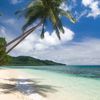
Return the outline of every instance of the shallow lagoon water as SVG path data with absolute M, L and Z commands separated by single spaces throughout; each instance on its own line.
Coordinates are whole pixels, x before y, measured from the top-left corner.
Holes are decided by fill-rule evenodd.
M 49 96 L 50 100 L 99 100 L 100 98 L 100 66 L 38 66 L 27 66 L 21 67 L 23 66 L 16 67 L 12 66 L 14 67 L 0 67 L 3 68 L 13 68 L 22 71 L 26 73 L 28 73 L 34 76 L 38 76 L 38 79 L 40 79 L 42 84 L 46 84 L 51 85 L 55 87 L 56 87 L 57 92 L 54 93 Z M 58 96 L 56 97 L 58 98 L 52 99 L 54 98 L 53 95 Z

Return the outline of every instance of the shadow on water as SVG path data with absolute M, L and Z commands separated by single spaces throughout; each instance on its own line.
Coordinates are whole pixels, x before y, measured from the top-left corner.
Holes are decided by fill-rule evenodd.
M 36 93 L 44 97 L 46 97 L 48 93 L 52 93 L 57 92 L 56 87 L 54 86 L 46 85 L 38 84 L 41 82 L 34 80 L 36 79 L 4 79 L 5 81 L 9 81 L 10 83 L 11 84 L 6 84 L 4 83 L 0 84 L 0 89 L 2 89 L 2 91 L 0 91 L 0 93 L 8 94 L 12 93 L 19 92 L 25 95 L 27 95 L 36 94 Z

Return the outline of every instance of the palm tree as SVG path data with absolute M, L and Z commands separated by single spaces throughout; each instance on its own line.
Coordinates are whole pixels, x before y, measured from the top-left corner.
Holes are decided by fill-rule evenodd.
M 72 16 L 69 11 L 64 11 L 64 10 L 60 8 L 61 3 L 62 3 L 66 0 L 37 0 L 33 1 L 29 4 L 28 5 L 25 9 L 20 10 L 15 13 L 20 16 L 24 16 L 26 20 L 26 22 L 22 29 L 24 33 L 18 37 L 7 44 L 6 47 L 17 41 L 18 42 L 14 44 L 7 52 L 8 53 L 14 48 L 22 41 L 30 34 L 36 29 L 41 26 L 42 26 L 41 33 L 41 38 L 45 38 L 44 37 L 46 22 L 49 20 L 52 24 L 53 28 L 56 32 L 58 38 L 61 39 L 60 34 L 60 32 L 64 33 L 63 25 L 62 24 L 61 20 L 61 16 L 65 16 L 67 18 L 72 22 L 75 23 L 76 21 Z M 36 21 L 40 22 L 35 26 L 31 28 L 27 31 L 26 31 L 30 25 L 31 26 L 33 23 L 37 22 Z
M 6 55 L 6 47 L 5 49 L 6 42 L 5 38 L 1 38 L 0 36 L 0 67 L 2 65 L 6 65 L 9 61 L 9 56 Z

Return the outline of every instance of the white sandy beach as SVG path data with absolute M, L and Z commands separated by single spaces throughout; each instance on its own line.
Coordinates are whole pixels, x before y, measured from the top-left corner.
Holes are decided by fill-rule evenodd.
M 23 73 L 23 69 L 18 70 L 14 69 L 8 69 L 4 70 L 0 69 L 0 100 L 99 100 L 100 94 L 99 96 L 100 90 L 100 85 L 99 80 L 87 79 L 88 78 L 73 77 L 65 75 L 57 74 L 56 72 L 56 76 L 54 73 L 42 71 L 42 75 L 41 73 L 40 75 L 41 71 L 37 71 L 33 70 L 28 73 L 25 70 Z M 94 84 L 91 84 L 92 83 Z
M 17 70 L 8 69 L 6 70 L 0 70 L 0 100 L 9 100 L 7 99 L 12 100 L 55 100 L 56 97 L 56 100 L 60 100 L 62 99 L 65 100 L 65 99 L 61 98 L 63 97 L 65 98 L 66 97 L 62 95 L 62 97 L 57 99 L 57 95 L 58 95 L 60 94 L 56 94 L 57 92 L 56 90 L 51 87 L 49 87 L 49 85 L 43 85 L 46 83 L 39 83 L 38 80 L 36 82 L 35 80 L 38 79 L 38 76 L 32 76 L 29 74 L 22 72 L 21 72 Z M 51 84 L 49 83 L 48 82 L 47 80 L 47 82 L 45 81 L 48 84 Z M 55 90 L 55 94 L 54 93 Z
M 25 94 L 25 93 L 22 92 L 26 92 L 28 88 L 29 89 L 30 87 L 30 90 L 34 89 L 35 88 L 31 88 L 32 86 L 26 84 L 31 83 L 32 83 L 29 76 L 21 72 L 19 72 L 15 70 L 0 70 L 0 100 L 45 100 L 45 98 L 44 98 L 37 93 L 33 92 L 33 95 L 32 93 L 28 95 L 27 95 L 28 93 Z M 32 92 L 30 91 L 28 92 Z

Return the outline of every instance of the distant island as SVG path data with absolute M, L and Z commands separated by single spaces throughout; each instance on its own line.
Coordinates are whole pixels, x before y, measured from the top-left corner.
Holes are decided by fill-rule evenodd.
M 6 47 L 5 46 L 7 42 L 6 42 L 5 38 L 0 38 L 0 66 L 5 66 L 3 65 L 10 66 L 36 66 L 51 65 L 65 65 L 60 63 L 59 63 L 47 60 L 42 60 L 34 58 L 27 56 L 23 56 L 13 57 L 9 55 L 6 54 Z
M 10 60 L 7 65 L 10 66 L 39 66 L 52 65 L 65 65 L 60 63 L 59 63 L 47 60 L 42 60 L 31 57 L 27 56 L 23 56 L 13 57 L 9 56 Z

